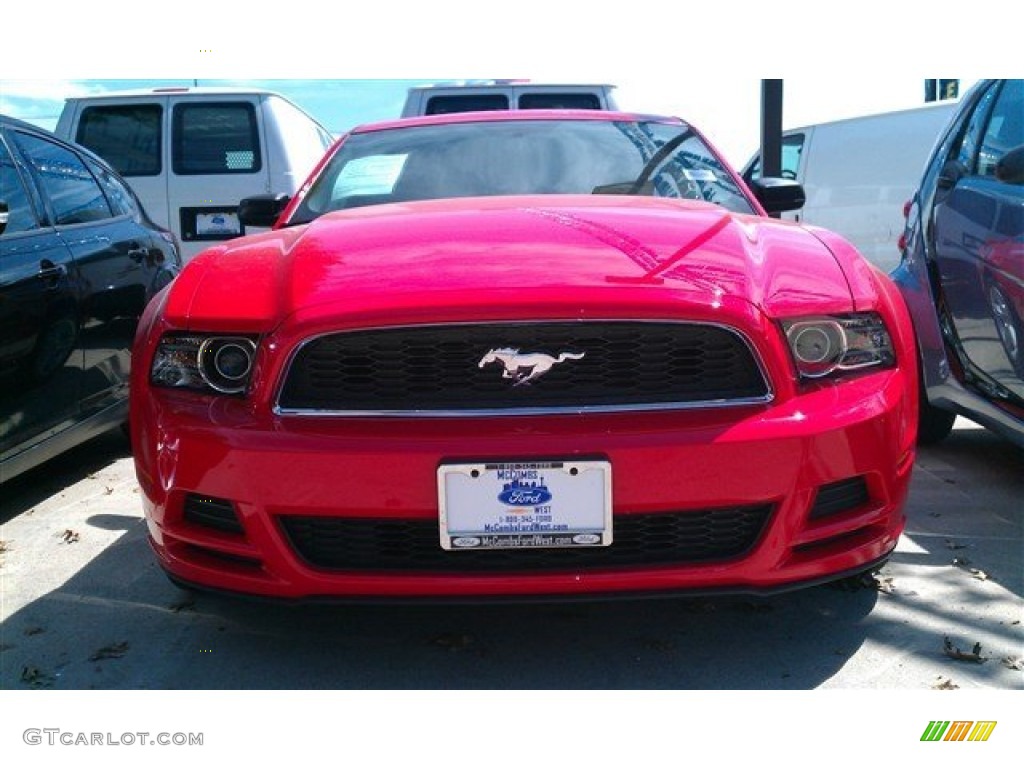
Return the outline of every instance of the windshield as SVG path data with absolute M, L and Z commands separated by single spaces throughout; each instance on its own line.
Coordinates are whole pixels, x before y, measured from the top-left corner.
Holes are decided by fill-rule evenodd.
M 501 121 L 401 127 L 349 136 L 314 182 L 290 220 L 291 224 L 305 223 L 329 211 L 391 202 L 460 197 L 531 194 L 630 194 L 703 200 L 743 213 L 754 213 L 753 207 L 725 167 L 704 142 L 686 126 L 677 123 L 566 119 Z

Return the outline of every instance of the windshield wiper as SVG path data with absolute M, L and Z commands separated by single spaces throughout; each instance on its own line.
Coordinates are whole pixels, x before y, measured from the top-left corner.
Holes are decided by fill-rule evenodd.
M 692 129 L 687 129 L 663 144 L 645 165 L 637 177 L 623 194 L 634 195 L 644 188 L 653 189 L 650 185 L 650 178 L 667 157 L 686 140 L 692 137 L 694 133 Z M 603 191 L 604 187 L 599 188 Z

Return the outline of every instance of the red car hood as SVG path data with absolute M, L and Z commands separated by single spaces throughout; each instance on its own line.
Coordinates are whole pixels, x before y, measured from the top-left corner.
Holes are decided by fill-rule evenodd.
M 385 316 L 406 322 L 422 318 L 474 319 L 484 307 L 497 318 L 505 307 L 510 317 L 521 317 L 525 305 L 543 314 L 577 315 L 596 305 L 622 310 L 675 301 L 711 307 L 741 301 L 771 316 L 851 311 L 853 301 L 847 279 L 831 251 L 817 237 L 797 225 L 763 217 L 737 215 L 711 204 L 644 197 L 592 196 L 540 196 L 446 200 L 365 207 L 326 215 L 309 224 L 238 240 L 210 250 L 194 259 L 177 279 L 166 309 L 166 319 L 188 328 L 263 330 L 291 315 Z

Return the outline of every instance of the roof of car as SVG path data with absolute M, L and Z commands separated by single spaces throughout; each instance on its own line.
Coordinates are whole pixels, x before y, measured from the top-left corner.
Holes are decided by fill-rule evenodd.
M 46 129 L 17 118 L 2 114 L 0 114 L 0 122 L 7 126 L 46 133 L 52 135 L 52 133 Z
M 351 133 L 361 133 L 420 125 L 435 125 L 460 123 L 553 120 L 561 119 L 605 121 L 634 122 L 638 121 L 672 123 L 685 126 L 686 122 L 677 117 L 639 113 L 586 109 L 568 109 L 550 110 L 539 109 L 535 110 L 498 110 L 474 112 L 457 112 L 444 114 L 396 119 L 362 124 L 352 129 Z
M 52 130 L 0 113 L 0 125 L 9 128 L 15 128 L 22 131 L 33 132 L 65 146 L 71 147 L 80 154 L 86 156 L 110 171 L 114 171 L 115 175 L 119 175 L 110 162 L 85 146 L 58 136 Z

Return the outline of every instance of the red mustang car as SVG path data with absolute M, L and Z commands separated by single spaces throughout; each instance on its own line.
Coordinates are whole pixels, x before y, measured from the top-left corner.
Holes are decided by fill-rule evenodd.
M 914 457 L 918 391 L 913 335 L 903 300 L 893 284 L 835 234 L 769 218 L 765 212 L 801 205 L 802 190 L 793 182 L 762 179 L 752 193 L 693 126 L 677 119 L 602 112 L 522 111 L 451 115 L 362 126 L 340 140 L 292 201 L 243 200 L 241 220 L 275 229 L 218 245 L 195 258 L 149 308 L 136 339 L 131 387 L 133 448 L 152 544 L 162 567 L 180 585 L 284 598 L 530 598 L 702 591 L 769 592 L 860 573 L 882 563 L 898 542 Z

